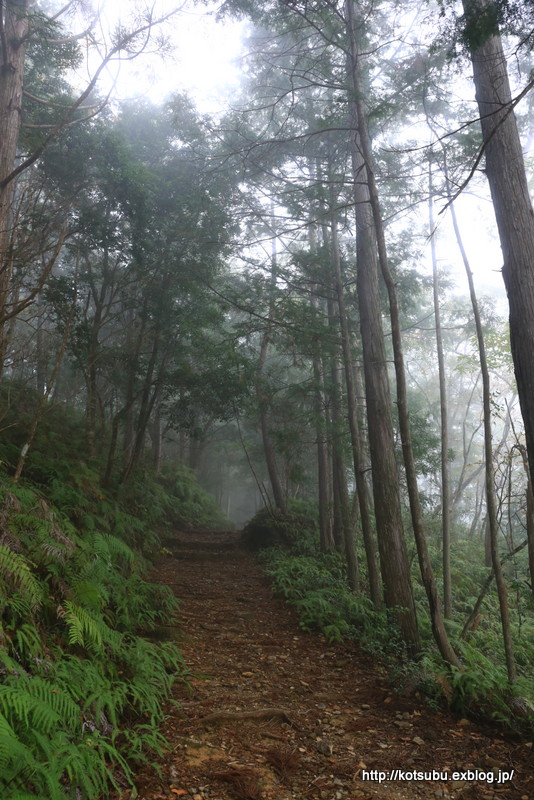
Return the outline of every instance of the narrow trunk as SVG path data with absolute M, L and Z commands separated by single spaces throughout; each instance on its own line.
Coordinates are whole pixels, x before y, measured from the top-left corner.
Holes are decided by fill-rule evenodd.
M 155 405 L 154 419 L 152 427 L 151 435 L 153 447 L 153 464 L 156 475 L 159 475 L 161 471 L 162 453 L 162 430 L 161 407 L 159 400 L 156 400 Z
M 40 422 L 46 409 L 46 405 L 53 389 L 63 360 L 70 334 L 74 313 L 71 313 L 70 317 L 66 324 L 61 343 L 57 353 L 52 373 L 46 384 L 46 389 L 40 398 L 38 406 L 30 427 L 26 441 L 21 450 L 13 480 L 14 484 L 18 482 L 22 473 L 28 453 L 33 442 Z
M 267 328 L 261 339 L 260 352 L 256 380 L 256 393 L 259 409 L 261 433 L 265 459 L 275 505 L 280 511 L 285 512 L 287 508 L 286 493 L 282 484 L 278 467 L 275 448 L 271 436 L 269 420 L 269 400 L 265 387 L 265 369 L 270 343 L 274 312 L 274 292 L 276 285 L 277 264 L 276 255 L 276 244 L 273 238 L 272 248 L 269 307 L 269 319 Z
M 438 368 L 440 404 L 441 452 L 441 501 L 442 523 L 442 556 L 444 617 L 448 619 L 452 617 L 452 593 L 450 547 L 450 499 L 448 454 L 449 446 L 449 438 L 445 364 L 444 356 L 439 295 L 439 279 L 436 246 L 431 166 L 429 162 L 429 199 L 428 204 L 433 282 L 433 297 Z
M 358 557 L 355 545 L 354 536 L 355 523 L 350 505 L 342 446 L 340 441 L 336 435 L 334 440 L 333 457 L 333 468 L 336 479 L 338 492 L 343 546 L 347 562 L 349 587 L 355 592 L 360 591 L 360 581 Z M 369 581 L 369 590 L 372 601 L 376 608 L 381 607 L 380 580 L 377 565 L 375 547 L 369 520 L 368 518 L 370 541 L 370 555 L 373 573 Z M 332 380 L 335 398 L 333 409 L 335 422 L 339 429 L 341 422 L 341 411 L 339 405 L 339 399 L 342 391 L 341 370 L 338 365 L 334 363 L 332 369 Z
M 312 360 L 314 380 L 314 402 L 317 455 L 318 499 L 320 543 L 322 552 L 328 552 L 334 549 L 334 543 L 332 523 L 332 509 L 330 464 L 328 440 L 328 418 L 323 365 L 321 339 L 319 335 L 314 335 L 312 342 Z M 313 281 L 310 291 L 310 302 L 312 317 L 318 319 L 322 308 L 318 285 Z M 317 251 L 317 235 L 315 226 L 312 222 L 308 228 L 310 254 L 315 255 Z M 315 178 L 313 164 L 310 164 L 310 175 Z
M 345 428 L 341 407 L 341 403 L 343 395 L 342 376 L 342 367 L 338 354 L 333 354 L 330 359 L 330 373 L 331 385 L 330 398 L 332 433 L 332 465 L 334 508 L 333 532 L 336 549 L 340 551 L 344 549 L 347 537 L 354 537 L 354 526 L 350 506 L 345 463 L 342 440 L 342 432 Z M 329 292 L 328 301 L 328 313 L 329 327 L 332 337 L 337 337 L 339 333 L 339 316 L 334 299 Z M 349 577 L 349 585 L 356 584 L 357 578 L 356 573 Z M 380 590 L 379 581 L 376 591 L 376 600 L 380 602 Z
M 326 413 L 325 408 L 326 402 L 324 390 L 324 379 L 318 341 L 314 341 L 313 349 L 313 367 L 315 390 L 315 406 L 317 453 L 318 483 L 319 526 L 321 550 L 326 553 L 334 548 L 331 511 L 330 482 L 329 457 L 326 424 Z
M 509 682 L 513 684 L 516 679 L 516 667 L 514 659 L 510 617 L 507 596 L 507 589 L 503 574 L 498 545 L 498 530 L 496 500 L 494 487 L 492 434 L 491 423 L 491 399 L 490 376 L 487 361 L 483 331 L 472 273 L 463 244 L 456 216 L 454 204 L 451 199 L 449 205 L 455 234 L 466 272 L 476 328 L 483 390 L 484 444 L 485 466 L 485 477 L 488 543 L 491 554 L 491 560 L 494 572 L 499 602 L 504 648 Z

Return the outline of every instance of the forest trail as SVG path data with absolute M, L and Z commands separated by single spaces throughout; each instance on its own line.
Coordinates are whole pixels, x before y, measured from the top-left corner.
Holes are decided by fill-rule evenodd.
M 192 675 L 189 690 L 177 683 L 175 696 L 182 707 L 171 707 L 164 731 L 172 746 L 161 764 L 161 778 L 150 768 L 138 775 L 139 800 L 305 800 L 400 800 L 446 798 L 468 800 L 506 798 L 534 800 L 534 753 L 531 743 L 504 740 L 494 731 L 428 708 L 417 697 L 398 696 L 357 644 L 329 645 L 320 637 L 301 632 L 291 608 L 272 595 L 268 582 L 252 556 L 238 548 L 238 533 L 200 532 L 178 534 L 171 553 L 160 563 L 158 579 L 173 588 L 182 602 L 176 637 Z M 401 770 L 400 779 L 364 780 L 365 772 Z M 410 780 L 410 772 L 448 772 L 448 779 Z M 478 780 L 453 780 L 453 771 L 474 773 Z M 514 770 L 513 777 L 498 784 L 498 775 Z

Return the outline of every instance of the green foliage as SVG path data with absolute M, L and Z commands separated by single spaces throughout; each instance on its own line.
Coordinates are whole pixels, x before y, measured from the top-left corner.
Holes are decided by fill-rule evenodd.
M 139 549 L 141 543 L 156 551 L 159 542 L 153 528 L 180 512 L 180 497 L 169 495 L 170 477 L 165 485 L 153 478 L 137 488 L 141 500 L 113 499 L 98 486 L 98 469 L 78 457 L 82 437 L 79 418 L 64 414 L 65 436 L 61 430 L 58 409 L 51 406 L 29 463 L 28 474 L 37 482 L 12 485 L 4 474 L 0 491 L 0 767 L 0 797 L 10 800 L 26 797 L 54 800 L 81 800 L 109 795 L 110 789 L 118 789 L 117 774 L 131 782 L 135 765 L 161 752 L 165 742 L 158 729 L 163 718 L 163 705 L 176 679 L 185 680 L 186 668 L 174 643 L 151 643 L 141 636 L 174 615 L 178 603 L 169 588 L 148 582 L 145 576 L 150 565 Z M 190 473 L 181 475 L 193 500 L 203 496 Z M 20 419 L 31 419 L 31 398 L 21 392 Z M 9 434 L 2 443 L 4 457 L 10 450 Z M 201 510 L 209 517 L 207 500 Z M 20 432 L 9 429 L 15 440 Z
M 42 587 L 31 571 L 30 564 L 26 558 L 3 545 L 0 545 L 0 588 L 3 590 L 1 595 L 9 594 L 9 586 L 16 586 L 18 590 L 22 595 L 30 604 L 32 608 L 37 608 L 40 604 L 42 600 Z
M 245 547 L 255 550 L 271 547 L 282 547 L 296 553 L 312 553 L 316 551 L 319 538 L 317 523 L 317 511 L 315 507 L 302 501 L 290 501 L 287 511 L 283 512 L 278 509 L 264 508 L 258 511 L 243 529 L 242 538 L 242 543 Z
M 460 539 L 454 543 L 452 568 L 455 591 L 455 617 L 447 622 L 448 632 L 463 663 L 462 670 L 452 669 L 443 662 L 433 641 L 426 597 L 415 561 L 413 568 L 414 589 L 424 650 L 417 662 L 408 661 L 400 635 L 385 612 L 377 612 L 365 596 L 352 594 L 347 587 L 345 561 L 341 555 L 315 553 L 300 555 L 288 551 L 287 545 L 263 550 L 261 557 L 276 592 L 287 600 L 297 611 L 300 625 L 305 631 L 319 631 L 330 643 L 356 637 L 362 646 L 387 668 L 393 685 L 422 693 L 434 707 L 447 702 L 457 713 L 484 718 L 492 718 L 513 729 L 526 728 L 534 723 L 532 668 L 534 661 L 534 623 L 527 608 L 518 600 L 510 607 L 515 633 L 514 642 L 517 664 L 522 673 L 512 690 L 507 679 L 499 617 L 498 599 L 494 590 L 487 594 L 475 626 L 464 641 L 459 638 L 466 616 L 471 610 L 487 574 L 480 542 Z M 439 577 L 441 553 L 438 544 L 430 544 L 430 554 Z M 530 600 L 530 588 L 520 579 L 517 591 Z
M 318 554 L 314 556 L 289 555 L 285 550 L 273 548 L 263 552 L 262 557 L 266 564 L 267 574 L 271 577 L 275 591 L 281 595 L 297 610 L 300 626 L 307 631 L 319 630 L 329 642 L 358 637 L 362 644 L 370 646 L 379 639 L 384 643 L 391 638 L 384 615 L 374 610 L 369 600 L 362 595 L 355 595 L 350 592 L 346 583 L 344 558 L 339 554 Z
M 221 512 L 212 495 L 202 489 L 199 485 L 192 471 L 183 465 L 174 465 L 163 469 L 157 484 L 153 491 L 164 497 L 162 501 L 163 512 L 174 527 L 196 528 L 231 528 L 229 521 Z

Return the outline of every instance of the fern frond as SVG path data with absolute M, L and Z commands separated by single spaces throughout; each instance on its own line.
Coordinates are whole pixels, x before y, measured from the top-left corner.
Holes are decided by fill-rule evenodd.
M 102 585 L 97 585 L 90 580 L 82 579 L 73 583 L 71 587 L 73 596 L 77 604 L 87 608 L 94 612 L 100 612 L 107 598 L 107 593 Z
M 109 534 L 97 533 L 93 535 L 93 548 L 95 553 L 100 557 L 108 561 L 122 562 L 131 567 L 135 563 L 136 557 L 135 553 L 126 543 L 116 536 Z
M 14 791 L 16 792 L 10 795 L 9 800 L 48 800 L 41 795 L 31 794 L 26 793 L 28 792 L 22 792 Z
M 26 728 L 30 728 L 48 734 L 57 726 L 60 720 L 60 716 L 53 707 L 46 702 L 31 695 L 25 687 L 9 686 L 0 686 L 0 711 L 12 726 L 17 727 L 21 725 Z
M 14 761 L 26 761 L 29 754 L 28 750 L 18 738 L 12 726 L 6 716 L 0 711 L 0 775 L 4 776 L 6 774 L 8 765 Z
M 81 716 L 79 707 L 72 699 L 68 693 L 53 683 L 48 678 L 44 679 L 37 676 L 33 676 L 18 682 L 17 686 L 26 690 L 34 698 L 50 706 L 56 714 L 60 717 L 62 729 L 74 730 L 81 726 Z
M 24 623 L 16 629 L 13 645 L 20 656 L 25 657 L 34 657 L 42 653 L 43 645 L 39 632 L 32 624 Z
M 15 552 L 3 545 L 0 545 L 0 575 L 3 575 L 8 581 L 17 585 L 21 593 L 28 599 L 33 609 L 40 606 L 42 601 L 42 588 L 38 581 L 32 573 L 28 561 L 21 555 Z
M 123 638 L 121 634 L 107 626 L 101 618 L 96 618 L 86 609 L 67 600 L 64 605 L 64 615 L 69 631 L 68 639 L 71 645 L 77 645 L 98 651 L 102 651 L 105 644 L 109 645 L 114 651 L 118 651 L 122 644 Z
M 2 672 L 6 671 L 6 672 L 11 674 L 20 675 L 23 671 L 23 669 L 18 661 L 16 661 L 8 655 L 8 653 L 2 648 L 0 648 L 0 665 L 3 667 Z

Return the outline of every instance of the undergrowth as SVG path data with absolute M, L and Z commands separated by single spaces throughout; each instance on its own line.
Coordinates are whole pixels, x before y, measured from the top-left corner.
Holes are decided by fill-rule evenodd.
M 0 797 L 4 800 L 90 800 L 133 785 L 133 772 L 138 764 L 162 753 L 165 743 L 159 730 L 174 681 L 187 681 L 188 670 L 175 643 L 150 641 L 150 633 L 174 615 L 179 605 L 170 589 L 148 581 L 149 558 L 160 550 L 159 535 L 175 525 L 223 524 L 214 503 L 198 486 L 191 473 L 180 466 L 157 478 L 147 470 L 119 492 L 104 491 L 99 484 L 100 464 L 86 457 L 81 416 L 50 406 L 28 458 L 23 481 L 15 485 L 10 478 L 31 412 L 26 395 L 22 394 L 18 422 L 11 425 L 9 407 L 4 414 L 5 433 L 0 448 L 0 726 Z
M 516 590 L 511 603 L 515 651 L 520 676 L 512 688 L 508 683 L 503 651 L 497 598 L 494 590 L 488 593 L 473 627 L 464 638 L 460 636 L 466 617 L 473 606 L 487 572 L 486 568 L 466 570 L 465 565 L 482 562 L 482 554 L 471 552 L 477 547 L 471 542 L 457 542 L 453 568 L 455 576 L 455 619 L 446 622 L 452 642 L 460 656 L 463 666 L 461 670 L 451 668 L 443 662 L 433 642 L 426 598 L 414 563 L 414 587 L 423 645 L 422 654 L 416 662 L 409 660 L 393 622 L 383 610 L 377 611 L 365 594 L 352 594 L 347 585 L 345 559 L 341 553 L 320 553 L 315 529 L 304 531 L 297 525 L 288 533 L 292 523 L 289 516 L 284 519 L 284 536 L 266 533 L 263 529 L 269 526 L 269 514 L 264 510 L 251 520 L 245 530 L 252 539 L 257 526 L 261 532 L 261 541 L 276 545 L 263 548 L 260 558 L 277 594 L 285 598 L 296 610 L 302 630 L 320 632 L 330 643 L 354 638 L 387 669 L 393 685 L 400 690 L 423 694 L 431 704 L 441 705 L 445 702 L 457 713 L 485 719 L 490 718 L 514 730 L 534 730 L 534 619 L 528 583 L 516 577 Z M 439 549 L 430 547 L 439 572 Z M 274 527 L 280 529 L 280 519 L 275 517 Z

